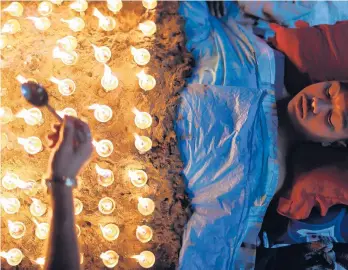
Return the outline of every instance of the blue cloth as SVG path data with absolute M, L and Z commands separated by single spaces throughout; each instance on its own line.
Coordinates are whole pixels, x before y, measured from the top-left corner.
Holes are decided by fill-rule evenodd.
M 194 55 L 196 66 L 188 87 L 181 94 L 182 99 L 179 106 L 176 127 L 180 150 L 185 167 L 183 173 L 192 202 L 194 213 L 188 223 L 183 238 L 183 244 L 180 255 L 180 269 L 192 270 L 197 269 L 207 270 L 212 269 L 249 269 L 254 267 L 257 238 L 266 209 L 275 191 L 278 179 L 277 146 L 277 120 L 274 108 L 275 98 L 275 90 L 282 85 L 283 72 L 282 57 L 275 52 L 264 42 L 238 25 L 233 18 L 235 10 L 229 6 L 227 16 L 221 20 L 210 16 L 205 2 L 181 2 L 180 13 L 186 20 L 185 28 L 188 50 Z M 241 246 L 243 242 L 250 245 L 250 249 Z

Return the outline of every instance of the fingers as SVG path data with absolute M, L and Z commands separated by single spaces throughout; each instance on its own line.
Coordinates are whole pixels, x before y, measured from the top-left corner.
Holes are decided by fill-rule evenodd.
M 57 123 L 59 124 L 53 124 L 51 127 L 51 128 L 53 132 L 54 133 L 50 133 L 46 138 L 48 142 L 48 147 L 50 148 L 54 148 L 59 140 L 59 136 L 61 125 L 61 124 Z
M 74 122 L 76 118 L 69 116 L 65 116 L 64 118 L 63 127 L 61 131 L 60 130 L 61 147 L 67 150 L 69 149 L 73 150 L 75 133 L 74 126 Z
M 80 121 L 76 123 L 76 127 L 78 132 L 77 135 L 80 143 L 79 146 L 76 151 L 77 153 L 86 159 L 88 159 L 93 151 L 92 138 L 91 132 L 89 127 L 88 124 L 82 121 Z

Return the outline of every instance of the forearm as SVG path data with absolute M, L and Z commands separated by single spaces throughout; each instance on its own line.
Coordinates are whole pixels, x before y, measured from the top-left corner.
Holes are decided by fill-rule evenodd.
M 72 270 L 79 269 L 80 264 L 78 243 L 76 234 L 73 199 L 72 188 L 61 184 L 56 184 L 52 183 L 51 197 L 53 214 L 50 227 L 50 234 L 46 259 L 45 269 L 63 269 Z

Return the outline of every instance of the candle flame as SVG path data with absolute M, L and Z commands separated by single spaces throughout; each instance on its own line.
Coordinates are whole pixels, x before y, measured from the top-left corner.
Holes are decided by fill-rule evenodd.
M 22 110 L 18 112 L 15 116 L 18 118 L 25 118 L 29 116 L 30 114 L 28 110 L 26 109 L 22 109 Z
M 97 141 L 93 139 L 92 142 L 93 146 L 97 147 L 98 143 Z
M 35 198 L 31 198 L 32 202 L 35 204 L 42 204 L 41 200 Z
M 132 111 L 136 116 L 138 116 L 142 113 L 135 107 L 134 108 L 133 106 Z
M 101 20 L 105 19 L 105 17 L 98 9 L 94 7 L 93 9 L 93 13 L 92 14 L 97 17 L 97 18 Z
M 106 64 L 104 64 L 104 74 L 103 76 L 107 78 L 111 77 L 112 75 L 112 71 L 110 67 Z
M 138 49 L 134 48 L 136 47 L 131 46 L 131 53 L 133 56 L 137 54 L 138 53 Z
M 101 106 L 98 104 L 93 104 L 89 106 L 88 109 L 95 110 L 99 108 Z
M 28 142 L 28 140 L 26 138 L 18 137 L 17 140 L 19 144 L 25 146 Z
M 71 4 L 70 3 L 70 8 L 78 12 L 82 12 L 86 10 L 88 7 L 88 2 L 84 0 L 78 0 L 76 1 Z
M 6 259 L 8 258 L 8 253 L 4 251 L 1 251 L 0 254 L 0 256 Z
M 131 170 L 128 171 L 128 176 L 132 179 L 136 178 L 136 174 L 135 171 Z
M 112 258 L 106 253 L 102 253 L 100 256 L 101 259 L 106 260 L 108 260 Z
M 137 144 L 142 144 L 143 142 L 141 138 L 137 133 L 133 133 L 134 136 Z
M 37 259 L 33 261 L 39 265 L 43 266 L 45 263 L 45 258 L 43 257 L 39 257 L 41 258 L 37 258 Z
M 32 220 L 36 226 L 40 226 L 40 223 L 36 220 L 38 219 L 32 218 Z
M 39 17 L 35 17 L 31 16 L 29 17 L 25 17 L 28 19 L 34 22 L 35 22 L 35 23 L 40 21 L 40 18 Z
M 147 76 L 144 71 L 145 70 L 141 70 L 141 72 L 137 73 L 136 76 L 137 76 L 139 80 L 143 80 L 146 79 L 146 75 Z
M 98 174 L 105 177 L 111 176 L 109 174 L 110 171 L 108 169 L 104 169 L 98 166 L 98 164 L 95 165 L 97 166 L 95 166 L 97 174 Z
M 142 228 L 144 227 L 141 226 L 137 226 L 137 231 L 141 234 L 146 234 L 146 230 Z
M 146 258 L 142 255 L 135 255 L 130 257 L 133 258 L 137 260 L 138 261 L 144 261 L 145 259 Z
M 17 81 L 18 81 L 22 84 L 26 83 L 28 80 L 26 78 L 21 75 L 17 75 L 16 77 Z

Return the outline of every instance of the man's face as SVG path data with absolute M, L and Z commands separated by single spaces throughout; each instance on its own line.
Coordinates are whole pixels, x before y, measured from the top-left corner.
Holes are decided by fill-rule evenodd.
M 331 142 L 348 138 L 348 84 L 336 81 L 330 81 L 311 85 L 305 88 L 290 101 L 287 108 L 289 117 L 295 128 L 305 135 L 310 140 L 322 142 Z

